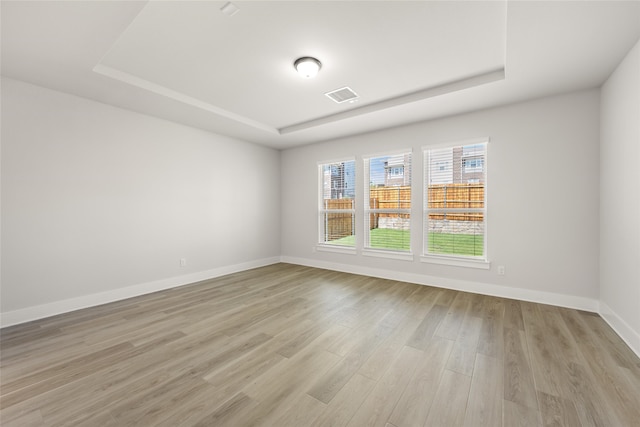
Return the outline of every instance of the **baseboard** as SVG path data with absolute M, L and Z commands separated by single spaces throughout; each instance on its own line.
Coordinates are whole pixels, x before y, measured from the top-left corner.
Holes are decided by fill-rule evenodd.
M 305 258 L 282 256 L 281 261 L 283 262 L 350 273 L 401 281 L 480 294 L 546 304 L 594 312 L 598 312 L 600 306 L 598 300 L 589 298 L 526 289 L 506 287 L 499 285 L 468 281 L 390 270 L 330 262 L 316 260 Z
M 0 313 L 0 327 L 6 327 L 56 315 L 91 307 L 176 287 L 182 286 L 242 271 L 260 267 L 280 262 L 280 257 L 271 257 L 213 269 L 154 281 L 75 298 L 58 301 L 8 312 Z
M 532 290 L 511 288 L 498 285 L 439 277 L 375 268 L 286 256 L 260 259 L 252 261 L 155 281 L 95 294 L 25 308 L 0 314 L 0 326 L 6 327 L 69 312 L 194 283 L 242 271 L 282 262 L 388 279 L 487 295 L 521 300 L 589 311 L 598 312 L 601 316 L 624 341 L 636 355 L 640 356 L 640 335 L 611 309 L 606 303 L 593 299 Z
M 604 302 L 600 301 L 600 307 L 599 314 L 630 348 L 639 358 L 640 356 L 640 334 L 631 327 L 625 320 L 620 317 Z

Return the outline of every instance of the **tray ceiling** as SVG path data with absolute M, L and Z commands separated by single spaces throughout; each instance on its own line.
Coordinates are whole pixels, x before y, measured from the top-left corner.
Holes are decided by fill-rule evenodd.
M 239 10 L 232 17 L 220 11 L 226 1 L 74 2 L 46 2 L 2 1 L 2 75 L 7 76 L 250 141 L 282 148 L 568 91 L 599 86 L 640 36 L 640 2 L 405 1 L 234 1 Z M 297 75 L 292 62 L 302 56 L 316 56 L 323 64 L 316 79 L 304 79 Z M 323 94 L 348 86 L 360 96 L 356 102 L 337 104 Z

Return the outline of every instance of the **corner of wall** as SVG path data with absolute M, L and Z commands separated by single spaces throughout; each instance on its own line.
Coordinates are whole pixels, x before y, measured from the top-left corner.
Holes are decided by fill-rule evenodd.
M 640 271 L 637 267 L 637 261 L 640 254 L 640 229 L 637 220 L 640 210 L 640 174 L 636 164 L 640 154 L 640 127 L 637 120 L 640 115 L 640 39 L 601 86 L 600 93 L 599 213 L 599 314 L 640 358 Z
M 604 302 L 600 300 L 599 314 L 605 321 L 630 348 L 640 358 L 640 334 L 635 331 L 629 324 L 616 313 Z

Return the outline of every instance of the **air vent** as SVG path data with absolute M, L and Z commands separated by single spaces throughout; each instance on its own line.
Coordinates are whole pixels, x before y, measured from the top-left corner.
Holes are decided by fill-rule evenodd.
M 348 87 L 344 87 L 327 93 L 325 95 L 337 103 L 342 103 L 348 101 L 352 101 L 358 98 L 358 96 L 353 90 Z

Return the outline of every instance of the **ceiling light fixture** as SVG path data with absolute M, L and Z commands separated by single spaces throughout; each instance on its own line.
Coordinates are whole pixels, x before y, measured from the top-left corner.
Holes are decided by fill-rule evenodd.
M 315 58 L 311 57 L 303 57 L 298 59 L 294 63 L 294 67 L 302 77 L 307 78 L 312 78 L 316 76 L 322 65 L 320 61 Z

